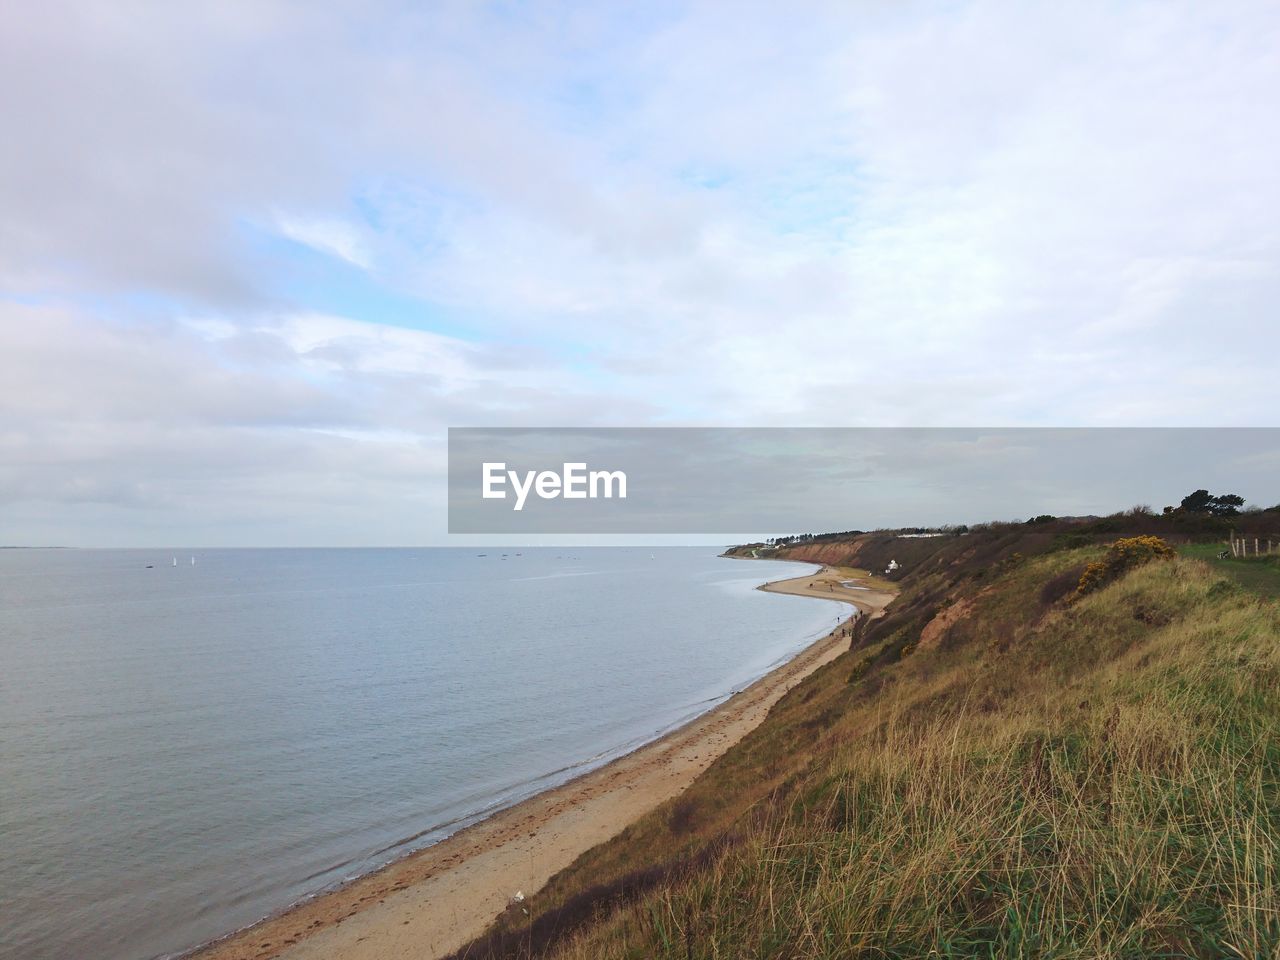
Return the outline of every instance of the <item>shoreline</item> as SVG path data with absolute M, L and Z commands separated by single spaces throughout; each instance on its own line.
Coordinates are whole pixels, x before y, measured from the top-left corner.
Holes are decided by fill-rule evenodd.
M 787 660 L 702 714 L 614 759 L 478 820 L 433 845 L 414 851 L 344 885 L 299 902 L 252 925 L 182 955 L 185 960 L 410 960 L 429 960 L 449 954 L 482 933 L 519 891 L 529 896 L 588 849 L 613 836 L 664 801 L 681 793 L 702 771 L 762 721 L 774 703 L 804 678 L 845 651 L 850 616 Z M 850 604 L 862 615 L 877 616 L 895 595 L 864 572 L 823 566 L 815 573 L 762 584 L 756 589 Z M 843 586 L 844 580 L 865 579 L 873 588 Z

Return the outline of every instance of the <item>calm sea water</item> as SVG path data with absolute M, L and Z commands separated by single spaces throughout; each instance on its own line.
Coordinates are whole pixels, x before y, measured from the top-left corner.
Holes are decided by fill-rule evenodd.
M 0 956 L 8 960 L 136 960 L 177 954 L 440 838 L 480 815 L 573 775 L 703 711 L 831 627 L 842 609 L 828 602 L 756 592 L 756 583 L 804 572 L 794 564 L 721 560 L 711 548 L 394 549 L 390 550 L 230 550 L 188 551 L 0 551 Z

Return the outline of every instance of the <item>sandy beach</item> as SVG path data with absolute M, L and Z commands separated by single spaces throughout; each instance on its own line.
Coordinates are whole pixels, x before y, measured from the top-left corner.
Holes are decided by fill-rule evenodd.
M 722 704 L 667 735 L 570 782 L 523 801 L 432 846 L 200 950 L 194 956 L 200 960 L 432 960 L 453 951 L 481 933 L 519 890 L 529 896 L 589 848 L 606 840 L 661 803 L 683 791 L 702 770 L 755 727 L 787 690 L 846 649 L 845 620 L 839 627 Z M 818 573 L 762 585 L 762 589 L 853 604 L 865 615 L 877 616 L 894 596 L 888 585 L 872 580 L 864 571 L 825 567 Z M 843 581 L 865 580 L 865 586 L 845 587 Z

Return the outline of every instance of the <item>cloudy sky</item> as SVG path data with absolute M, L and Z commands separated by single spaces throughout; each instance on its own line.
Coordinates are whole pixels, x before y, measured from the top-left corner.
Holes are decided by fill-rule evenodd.
M 0 544 L 405 544 L 444 540 L 445 429 L 452 425 L 1012 425 L 1272 425 L 1279 395 L 1280 11 L 1273 2 L 658 4 L 105 3 L 10 3 L 0 20 Z

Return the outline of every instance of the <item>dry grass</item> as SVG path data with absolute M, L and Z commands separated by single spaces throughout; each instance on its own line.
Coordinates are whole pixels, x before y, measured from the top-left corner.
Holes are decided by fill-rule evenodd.
M 902 608 L 929 611 L 964 598 L 973 609 L 935 649 L 910 653 L 922 613 L 860 638 L 862 646 L 786 697 L 763 727 L 709 770 L 679 802 L 593 852 L 537 899 L 544 918 L 587 885 L 664 864 L 623 894 L 591 898 L 590 912 L 562 919 L 549 937 L 506 940 L 503 955 L 573 958 L 1014 958 L 1280 957 L 1280 606 L 1235 589 L 1222 589 L 1204 564 L 1186 559 L 1144 567 L 1071 604 L 1044 586 L 1099 554 L 1086 549 L 1007 564 L 985 578 L 922 582 L 904 594 Z M 850 683 L 851 668 L 871 650 L 873 665 Z

